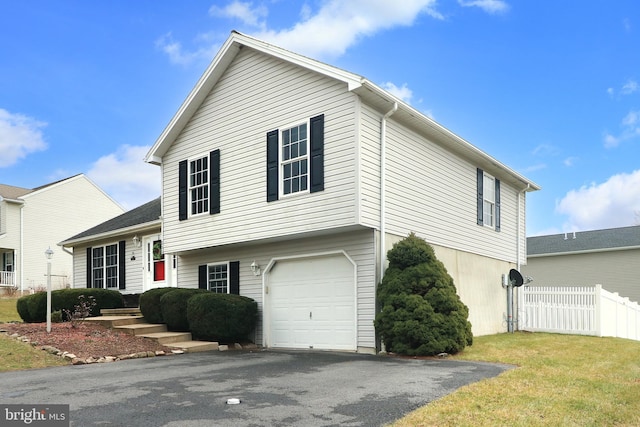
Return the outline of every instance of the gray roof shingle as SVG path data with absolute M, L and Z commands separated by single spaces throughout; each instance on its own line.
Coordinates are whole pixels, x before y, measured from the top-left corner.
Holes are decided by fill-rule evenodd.
M 640 247 L 640 225 L 638 226 L 632 226 L 599 230 L 566 233 L 551 235 L 527 237 L 527 256 L 560 253 L 589 251 L 633 247 Z
M 159 220 L 161 213 L 161 197 L 155 199 L 131 210 L 80 233 L 66 240 L 67 241 L 77 240 L 118 230 Z

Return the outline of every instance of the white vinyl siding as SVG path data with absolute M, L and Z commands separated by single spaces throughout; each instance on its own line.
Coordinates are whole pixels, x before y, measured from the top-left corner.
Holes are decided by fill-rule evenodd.
M 375 239 L 373 230 L 362 230 L 312 238 L 298 239 L 293 245 L 291 241 L 269 244 L 253 245 L 240 248 L 228 247 L 206 249 L 179 256 L 178 283 L 180 287 L 198 287 L 198 266 L 207 263 L 212 259 L 219 259 L 223 257 L 240 261 L 240 295 L 249 297 L 257 301 L 260 310 L 257 343 L 262 344 L 262 307 L 263 295 L 262 276 L 255 276 L 249 267 L 254 261 L 264 269 L 271 259 L 309 254 L 316 254 L 344 250 L 357 264 L 357 328 L 358 347 L 370 349 L 375 348 L 375 333 L 373 325 L 375 310 L 376 269 L 375 264 Z
M 348 92 L 343 84 L 245 48 L 240 52 L 163 158 L 163 210 L 165 251 L 173 252 L 249 240 L 275 237 L 356 224 L 354 156 L 355 150 L 355 136 L 353 122 L 356 96 Z M 325 190 L 298 197 L 288 197 L 271 203 L 266 203 L 266 133 L 287 124 L 294 124 L 320 114 L 325 114 L 324 176 Z M 220 148 L 220 213 L 213 219 L 208 215 L 178 222 L 178 162 L 192 155 Z M 291 93 L 296 93 L 296 102 L 291 102 Z M 326 215 L 327 205 L 331 205 L 331 215 Z
M 386 204 L 387 232 L 405 237 L 411 230 L 416 232 L 430 243 L 515 263 L 517 191 L 505 181 L 501 181 L 501 231 L 497 232 L 491 227 L 477 227 L 477 166 L 395 122 L 392 116 L 387 125 L 387 159 Z M 524 233 L 520 237 L 525 240 Z
M 57 246 L 58 243 L 90 228 L 123 213 L 123 209 L 83 175 L 78 176 L 56 183 L 24 196 L 23 221 L 25 254 L 22 260 L 16 259 L 16 271 L 21 269 L 24 273 L 23 281 L 25 289 L 46 286 L 46 276 L 47 265 L 44 252 L 49 246 L 54 252 L 51 262 L 52 274 L 52 285 L 55 289 L 73 283 L 73 256 Z M 83 278 L 87 272 L 82 272 Z

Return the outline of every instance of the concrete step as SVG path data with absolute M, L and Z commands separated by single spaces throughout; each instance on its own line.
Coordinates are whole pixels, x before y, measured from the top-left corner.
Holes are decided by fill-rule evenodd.
M 142 334 L 136 335 L 154 340 L 160 344 L 165 345 L 178 342 L 187 342 L 192 340 L 192 335 L 188 332 L 167 332 L 161 332 Z
M 129 315 L 121 316 L 117 315 L 113 316 L 107 315 L 108 316 L 104 316 L 92 317 L 86 318 L 85 321 L 97 323 L 108 328 L 112 328 L 120 326 L 144 323 L 144 318 L 141 316 L 137 316 Z
M 106 316 L 142 316 L 139 306 L 134 308 L 128 308 L 106 309 L 101 309 L 100 311 L 101 315 Z
M 163 324 L 137 323 L 136 324 L 132 324 L 116 326 L 112 329 L 114 329 L 127 333 L 131 335 L 143 335 L 147 334 L 163 332 L 167 332 L 167 325 Z
M 176 342 L 168 344 L 164 344 L 168 347 L 177 349 L 182 350 L 189 353 L 198 352 L 211 351 L 215 351 L 219 349 L 219 342 L 193 341 L 184 341 L 182 342 Z

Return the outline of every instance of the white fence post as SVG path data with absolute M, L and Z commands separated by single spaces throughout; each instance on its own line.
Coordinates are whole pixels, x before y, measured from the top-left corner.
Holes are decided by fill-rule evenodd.
M 595 316 L 596 336 L 602 337 L 603 328 L 602 321 L 603 323 L 602 310 L 602 284 L 596 284 L 595 287 L 594 304 L 595 302 Z

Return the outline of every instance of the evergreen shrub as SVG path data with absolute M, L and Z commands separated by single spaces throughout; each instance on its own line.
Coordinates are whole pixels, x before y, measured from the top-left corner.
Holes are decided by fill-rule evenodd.
M 79 296 L 83 295 L 88 298 L 90 296 L 94 298 L 96 304 L 90 312 L 90 316 L 96 316 L 100 315 L 100 309 L 107 308 L 119 308 L 123 307 L 123 302 L 122 295 L 116 290 L 85 288 L 80 289 L 65 289 L 55 290 L 51 292 L 51 312 L 60 311 L 65 314 L 65 310 L 74 311 L 75 307 L 79 301 Z M 24 296 L 18 299 L 16 307 L 19 314 L 24 322 L 30 323 L 45 322 L 46 318 L 47 292 L 37 292 L 37 293 Z M 64 320 L 68 320 L 63 316 Z
M 389 266 L 377 291 L 377 297 L 380 308 L 374 322 L 376 330 L 386 346 L 387 351 L 409 355 L 435 355 L 441 353 L 455 354 L 468 345 L 472 345 L 473 339 L 467 306 L 462 302 L 457 294 L 453 279 L 448 273 L 444 265 L 436 257 L 433 248 L 423 240 L 411 233 L 408 237 L 395 244 L 388 254 Z
M 164 323 L 160 302 L 160 298 L 167 293 L 176 290 L 176 288 L 167 287 L 163 288 L 157 288 L 149 290 L 141 294 L 139 300 L 139 308 L 146 322 L 151 323 Z
M 163 320 L 167 327 L 171 331 L 177 331 L 184 332 L 189 331 L 189 325 L 187 317 L 187 301 L 196 294 L 199 293 L 208 292 L 207 290 L 201 289 L 174 288 L 171 292 L 164 293 L 160 298 L 160 307 Z
M 205 340 L 224 342 L 234 342 L 246 340 L 251 332 L 255 329 L 258 313 L 258 305 L 253 299 L 237 295 L 206 292 L 195 295 L 187 301 L 187 314 L 190 331 L 194 337 Z

